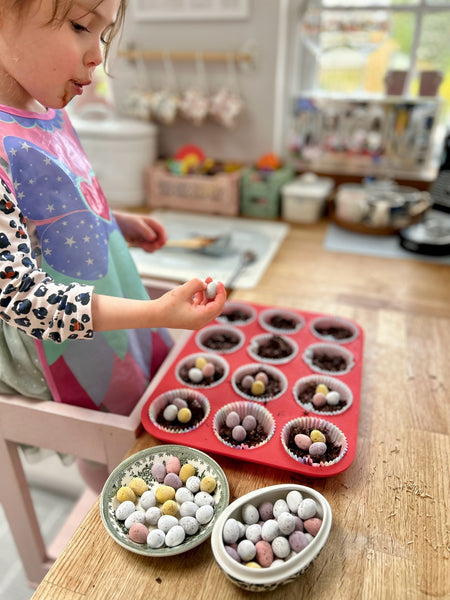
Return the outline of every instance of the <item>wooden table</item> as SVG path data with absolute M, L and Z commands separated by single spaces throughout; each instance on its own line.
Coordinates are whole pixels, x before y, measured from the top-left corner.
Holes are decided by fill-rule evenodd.
M 333 526 L 327 545 L 314 563 L 296 582 L 257 597 L 288 600 L 301 598 L 318 600 L 450 598 L 449 523 L 449 446 L 450 276 L 450 267 L 417 260 L 387 259 L 328 252 L 322 248 L 327 223 L 293 227 L 259 285 L 254 290 L 237 292 L 234 297 L 248 301 L 340 315 L 356 320 L 366 332 L 357 454 L 352 466 L 334 478 L 312 480 L 287 472 L 215 456 L 225 471 L 230 484 L 231 500 L 261 486 L 294 481 L 314 487 L 327 497 L 333 512 Z M 120 600 L 169 599 L 198 600 L 246 598 L 250 596 L 226 580 L 213 559 L 209 541 L 184 555 L 165 559 L 151 559 L 128 552 L 113 541 L 102 526 L 97 502 L 34 594 L 33 600 Z M 130 454 L 159 443 L 144 431 L 131 449 Z

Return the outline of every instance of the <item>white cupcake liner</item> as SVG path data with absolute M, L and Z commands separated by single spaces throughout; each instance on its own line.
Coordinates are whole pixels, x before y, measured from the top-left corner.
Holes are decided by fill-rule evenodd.
M 248 347 L 247 350 L 252 359 L 260 362 L 274 364 L 285 364 L 291 362 L 298 353 L 298 346 L 295 341 L 286 336 L 280 334 L 268 333 L 266 334 L 260 334 L 252 338 Z M 292 351 L 291 355 L 281 358 L 273 358 L 261 357 L 257 352 L 259 344 L 273 337 L 275 335 L 277 335 L 285 341 L 291 347 Z
M 272 437 L 275 431 L 276 425 L 272 414 L 263 406 L 254 402 L 248 401 L 237 401 L 220 408 L 214 417 L 213 424 L 213 430 L 218 440 L 223 444 L 231 448 L 241 450 L 252 450 L 260 447 L 268 442 Z M 259 444 L 249 446 L 244 441 L 240 444 L 232 444 L 224 440 L 220 435 L 220 430 L 225 424 L 227 415 L 233 411 L 237 412 L 242 422 L 243 418 L 248 415 L 254 416 L 258 424 L 262 426 L 267 437 Z
M 184 434 L 196 429 L 204 423 L 210 412 L 210 406 L 208 400 L 204 395 L 197 391 L 189 389 L 174 389 L 159 395 L 150 405 L 148 411 L 149 417 L 154 426 L 163 431 L 176 434 Z M 185 400 L 191 399 L 196 400 L 200 403 L 203 409 L 204 413 L 203 419 L 193 426 L 184 428 L 166 427 L 157 422 L 157 416 L 164 410 L 167 405 L 171 404 L 175 398 L 181 398 Z
M 340 461 L 347 452 L 348 446 L 346 437 L 340 429 L 330 422 L 316 417 L 301 417 L 292 420 L 285 424 L 281 433 L 281 442 L 287 454 L 297 462 L 315 467 L 328 467 Z M 289 435 L 292 428 L 298 426 L 307 429 L 316 429 L 327 434 L 328 439 L 333 445 L 340 446 L 340 452 L 338 457 L 331 461 L 313 462 L 310 456 L 300 457 L 295 454 L 288 446 Z
M 287 391 L 288 383 L 286 376 L 280 370 L 273 366 L 267 364 L 257 363 L 253 363 L 251 364 L 243 365 L 235 371 L 232 377 L 232 387 L 236 393 L 245 399 L 253 402 L 266 403 L 275 400 L 283 395 Z M 237 384 L 241 379 L 247 375 L 255 376 L 259 371 L 263 371 L 274 378 L 278 379 L 281 383 L 281 391 L 272 397 L 266 394 L 259 396 L 247 394 L 240 390 Z
M 256 309 L 252 306 L 245 303 L 234 301 L 227 301 L 221 315 L 220 315 L 215 319 L 221 323 L 226 324 L 233 326 L 243 326 L 247 325 L 251 323 L 255 320 L 257 314 Z M 234 310 L 238 310 L 244 313 L 248 314 L 249 319 L 243 320 L 235 320 L 231 321 L 224 316 L 225 315 L 233 312 Z
M 229 371 L 229 367 L 228 363 L 224 358 L 217 354 L 199 352 L 187 356 L 181 359 L 177 365 L 175 371 L 176 378 L 182 385 L 191 387 L 195 389 L 208 389 L 216 386 L 223 382 L 227 378 Z M 209 384 L 202 382 L 197 383 L 190 381 L 185 381 L 180 375 L 180 369 L 185 365 L 190 368 L 195 366 L 195 362 L 198 357 L 203 357 L 208 362 L 210 362 L 217 366 L 221 366 L 223 371 L 223 375 L 215 381 Z
M 245 340 L 245 336 L 240 330 L 235 327 L 224 325 L 213 325 L 202 329 L 196 334 L 196 343 L 203 351 L 224 354 L 228 354 L 238 351 L 243 345 Z M 232 348 L 226 349 L 213 349 L 208 347 L 205 343 L 211 335 L 222 334 L 232 334 L 237 337 L 238 341 Z
M 281 308 L 270 308 L 261 312 L 259 316 L 259 322 L 262 328 L 273 333 L 276 333 L 284 335 L 291 335 L 300 331 L 305 324 L 305 319 L 296 312 Z M 294 328 L 290 329 L 282 329 L 274 327 L 270 324 L 270 320 L 276 316 L 280 316 L 295 321 L 296 324 Z
M 307 347 L 304 352 L 303 357 L 304 362 L 310 367 L 310 369 L 316 372 L 334 376 L 341 376 L 351 371 L 355 363 L 353 355 L 349 350 L 339 345 L 323 343 L 316 343 L 318 344 L 313 344 Z M 325 354 L 331 357 L 343 357 L 346 362 L 346 368 L 340 371 L 331 371 L 324 369 L 322 369 L 313 364 L 313 357 L 316 352 Z
M 330 342 L 334 342 L 340 344 L 347 344 L 355 340 L 359 335 L 359 331 L 356 325 L 350 321 L 338 316 L 322 316 L 313 320 L 310 324 L 310 329 L 313 335 L 319 339 Z M 343 339 L 338 339 L 331 335 L 322 335 L 314 328 L 317 326 L 328 328 L 335 327 L 341 327 L 349 330 L 351 335 L 347 338 Z
M 337 415 L 346 412 L 352 404 L 353 400 L 353 394 L 350 388 L 344 383 L 337 379 L 325 375 L 313 374 L 300 379 L 294 384 L 293 391 L 294 401 L 300 406 L 309 412 L 313 412 L 322 415 Z M 302 403 L 299 399 L 299 395 L 306 386 L 313 382 L 316 386 L 320 384 L 325 384 L 330 391 L 337 391 L 342 399 L 346 402 L 345 406 L 338 410 L 330 410 L 326 405 L 321 409 L 317 408 L 311 403 Z

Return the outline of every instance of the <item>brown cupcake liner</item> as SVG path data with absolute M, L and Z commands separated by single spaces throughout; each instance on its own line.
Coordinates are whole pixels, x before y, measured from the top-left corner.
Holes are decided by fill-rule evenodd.
M 229 404 L 218 410 L 213 419 L 213 430 L 218 440 L 228 447 L 240 450 L 250 450 L 258 448 L 267 443 L 272 437 L 275 431 L 276 426 L 275 421 L 271 413 L 263 406 L 254 402 L 248 401 L 238 401 Z M 220 435 L 220 430 L 225 424 L 227 415 L 233 411 L 238 412 L 241 422 L 245 416 L 250 415 L 254 416 L 258 424 L 262 426 L 267 437 L 261 443 L 249 446 L 245 441 L 239 444 L 232 444 L 223 439 Z
M 350 321 L 338 316 L 327 316 L 329 315 L 315 318 L 310 324 L 310 329 L 313 335 L 319 339 L 328 342 L 334 342 L 340 344 L 347 344 L 354 341 L 359 335 L 359 331 L 356 325 Z M 330 334 L 326 335 L 319 333 L 316 329 L 316 327 L 321 327 L 329 329 L 334 328 L 343 328 L 348 330 L 350 334 L 347 338 L 340 339 Z
M 310 369 L 317 372 L 333 376 L 338 376 L 343 375 L 351 371 L 355 363 L 353 355 L 349 350 L 341 346 L 334 344 L 318 343 L 310 345 L 306 348 L 303 355 L 303 359 Z M 330 358 L 341 357 L 346 361 L 346 368 L 339 371 L 334 371 L 323 369 L 314 364 L 313 363 L 313 358 L 316 353 L 324 354 Z
M 347 452 L 348 444 L 346 437 L 342 431 L 336 426 L 330 422 L 316 417 L 307 416 L 294 419 L 285 424 L 281 433 L 281 440 L 283 447 L 288 455 L 297 462 L 316 467 L 327 467 L 335 464 L 341 460 Z M 316 429 L 327 434 L 330 442 L 336 446 L 340 446 L 340 452 L 338 457 L 331 461 L 313 462 L 310 456 L 300 457 L 295 454 L 288 446 L 288 442 L 291 429 L 296 426 L 306 429 Z
M 329 376 L 317 374 L 318 375 L 313 374 L 300 379 L 294 384 L 293 391 L 294 401 L 300 406 L 309 412 L 313 412 L 322 415 L 337 415 L 346 412 L 352 404 L 353 400 L 353 394 L 351 390 L 346 384 L 339 380 Z M 314 383 L 316 386 L 320 384 L 325 384 L 330 391 L 335 391 L 339 392 L 341 398 L 345 400 L 345 404 L 341 409 L 335 410 L 327 410 L 327 405 L 320 409 L 314 406 L 313 402 L 304 403 L 300 401 L 299 397 L 303 389 L 310 383 Z
M 248 353 L 253 360 L 268 364 L 286 364 L 292 361 L 298 353 L 298 346 L 295 341 L 286 336 L 280 334 L 268 333 L 266 334 L 260 334 L 252 338 L 247 349 Z M 275 335 L 277 335 L 283 339 L 292 349 L 292 353 L 288 356 L 280 358 L 269 358 L 260 356 L 257 352 L 259 344 L 273 337 Z
M 257 363 L 251 363 L 253 364 L 243 365 L 234 372 L 231 380 L 234 391 L 243 398 L 249 401 L 263 403 L 275 400 L 283 395 L 286 391 L 288 386 L 288 382 L 285 374 L 275 367 L 267 364 Z M 245 393 L 238 387 L 237 382 L 241 381 L 244 376 L 249 375 L 254 376 L 260 371 L 264 371 L 274 379 L 278 379 L 281 384 L 281 389 L 277 394 L 273 395 L 264 394 L 260 396 Z
M 208 400 L 204 395 L 197 391 L 188 389 L 174 389 L 164 393 L 157 397 L 149 406 L 149 417 L 154 426 L 169 433 L 182 434 L 187 433 L 196 429 L 205 422 L 210 412 L 210 406 Z M 157 417 L 168 405 L 172 403 L 175 398 L 181 398 L 185 400 L 197 400 L 202 406 L 204 413 L 203 419 L 193 426 L 184 428 L 166 427 L 157 422 Z
M 243 326 L 247 325 L 251 323 L 256 319 L 257 313 L 255 308 L 247 304 L 235 301 L 227 301 L 221 315 L 220 315 L 215 319 L 223 324 L 228 324 L 234 326 Z M 239 319 L 230 321 L 224 315 L 232 313 L 234 311 L 239 311 L 248 315 L 248 319 L 243 320 Z
M 262 328 L 263 328 L 267 331 L 283 335 L 291 335 L 301 330 L 305 324 L 304 318 L 297 313 L 294 312 L 287 309 L 277 308 L 270 308 L 261 312 L 259 316 L 259 322 Z M 279 316 L 295 322 L 295 327 L 288 329 L 275 327 L 269 323 L 272 318 Z
M 243 345 L 245 340 L 245 336 L 240 330 L 235 327 L 224 325 L 212 325 L 200 330 L 196 336 L 196 344 L 204 351 L 209 353 L 210 352 L 221 354 L 228 354 L 238 351 Z M 213 349 L 204 344 L 212 335 L 216 335 L 218 334 L 231 334 L 237 337 L 238 340 L 236 344 L 230 348 Z
M 217 354 L 199 352 L 187 356 L 180 360 L 176 367 L 175 372 L 176 378 L 182 385 L 191 387 L 195 389 L 196 388 L 208 389 L 216 386 L 223 382 L 227 378 L 229 371 L 229 366 L 227 361 L 221 356 Z M 197 383 L 190 381 L 185 381 L 180 375 L 180 369 L 185 366 L 190 368 L 195 366 L 195 362 L 198 357 L 202 357 L 206 359 L 207 362 L 212 362 L 215 366 L 219 366 L 222 368 L 223 372 L 222 376 L 218 379 L 210 383 L 206 383 L 203 381 Z

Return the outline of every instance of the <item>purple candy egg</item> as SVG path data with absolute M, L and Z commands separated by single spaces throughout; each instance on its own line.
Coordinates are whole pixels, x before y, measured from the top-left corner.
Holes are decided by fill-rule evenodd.
M 240 424 L 240 418 L 238 413 L 234 411 L 231 411 L 226 417 L 225 424 L 226 422 L 227 427 L 228 427 L 232 429 L 235 427 Z
M 253 431 L 255 428 L 256 430 L 257 422 L 256 418 L 252 415 L 248 415 L 246 416 L 245 416 L 242 422 L 242 425 L 246 431 Z
M 235 441 L 240 442 L 244 441 L 246 437 L 246 430 L 240 425 L 235 426 L 232 431 L 232 436 Z

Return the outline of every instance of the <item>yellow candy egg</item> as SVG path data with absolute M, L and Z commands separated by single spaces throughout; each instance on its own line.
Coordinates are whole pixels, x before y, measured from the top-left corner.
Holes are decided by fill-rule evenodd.
M 327 386 L 324 384 L 322 383 L 317 385 L 315 393 L 321 393 L 325 395 L 325 396 L 328 394 L 329 390 Z
M 178 412 L 177 417 L 179 422 L 183 423 L 187 423 L 191 420 L 192 416 L 192 414 L 189 408 L 185 407 L 182 407 Z
M 212 493 L 216 487 L 216 481 L 214 477 L 212 476 L 206 476 L 201 480 L 200 485 L 200 490 L 208 493 Z
M 177 514 L 178 510 L 178 503 L 173 500 L 168 500 L 162 505 L 161 510 L 162 514 L 167 515 L 175 516 Z
M 146 482 L 141 478 L 139 477 L 135 477 L 137 478 L 133 478 L 129 483 L 128 486 L 137 496 L 141 496 L 142 494 L 148 490 L 148 486 Z
M 254 561 L 247 562 L 245 566 L 250 568 L 257 569 L 261 569 L 262 567 L 258 563 Z
M 116 496 L 118 501 L 121 502 L 125 502 L 123 501 L 129 500 L 133 502 L 136 502 L 136 495 L 135 493 L 130 487 L 126 486 L 122 486 L 117 492 Z
M 252 382 L 251 391 L 251 393 L 258 396 L 263 394 L 265 391 L 265 386 L 263 382 L 259 380 Z
M 207 363 L 206 359 L 203 357 L 197 357 L 195 361 L 195 367 L 201 370 Z
M 175 489 L 169 486 L 165 485 L 160 485 L 155 491 L 155 496 L 158 502 L 162 504 L 168 500 L 173 500 L 175 497 Z
M 190 478 L 188 477 L 194 476 L 196 471 L 194 466 L 188 463 L 185 463 L 181 468 L 179 474 L 180 480 L 184 483 Z
M 312 430 L 310 434 L 310 438 L 314 444 L 316 442 L 321 442 L 325 443 L 326 442 L 326 438 L 324 434 L 321 431 L 317 430 Z

